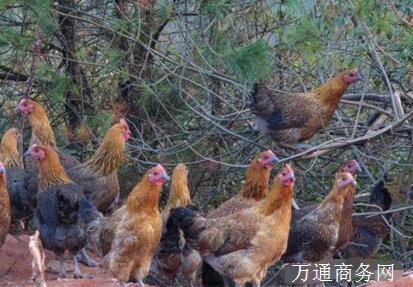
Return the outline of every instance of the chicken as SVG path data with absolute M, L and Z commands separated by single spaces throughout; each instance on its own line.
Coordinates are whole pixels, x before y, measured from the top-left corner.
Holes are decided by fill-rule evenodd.
M 38 103 L 32 100 L 28 99 L 22 99 L 16 108 L 23 116 L 27 117 L 28 120 L 32 129 L 32 133 L 30 143 L 30 147 L 34 144 L 39 144 L 53 148 L 58 153 L 60 161 L 64 168 L 74 167 L 80 163 L 77 159 L 72 156 L 63 153 L 58 150 L 54 133 L 52 129 L 47 115 L 43 107 Z M 30 171 L 37 170 L 37 165 L 34 161 L 28 160 L 26 162 L 26 169 Z
M 383 238 L 389 233 L 389 227 L 381 215 L 375 215 L 373 216 L 354 216 L 352 220 L 353 230 L 350 240 L 350 242 L 340 253 L 342 258 L 358 257 L 359 258 L 368 259 L 375 255 L 379 249 Z M 377 205 L 380 209 L 384 211 L 389 209 L 392 203 L 392 199 L 390 194 L 385 186 L 383 181 L 381 181 L 374 186 L 369 200 L 370 204 Z M 378 211 L 377 208 L 372 208 L 371 211 Z
M 349 191 L 344 199 L 340 222 L 339 233 L 338 238 L 334 252 L 335 253 L 345 247 L 349 241 L 353 231 L 352 220 L 353 202 L 357 190 L 354 185 L 349 186 Z M 337 172 L 347 172 L 351 174 L 356 181 L 357 175 L 361 170 L 360 166 L 356 160 L 349 160 L 342 165 Z M 294 211 L 293 212 L 292 222 L 295 222 L 313 210 L 317 209 L 318 204 L 316 204 Z
M 275 177 L 271 190 L 265 199 L 250 208 L 218 218 L 204 218 L 189 208 L 177 208 L 172 210 L 168 224 L 172 223 L 182 230 L 187 241 L 193 248 L 199 251 L 204 261 L 221 274 L 231 278 L 239 287 L 250 281 L 254 286 L 259 286 L 266 274 L 267 269 L 273 264 L 277 262 L 286 249 L 287 245 L 291 214 L 292 197 L 295 179 L 293 169 L 287 163 Z
M 117 171 L 121 164 L 124 157 L 125 142 L 130 138 L 130 131 L 125 119 L 121 119 L 119 122 L 111 127 L 106 134 L 101 145 L 91 158 L 82 164 L 79 164 L 67 169 L 67 173 L 74 182 L 81 186 L 86 196 L 101 212 L 108 213 L 112 207 L 116 206 L 118 199 L 120 190 L 118 180 Z M 26 177 L 26 184 L 27 188 L 31 194 L 37 194 L 37 180 L 38 178 L 36 173 L 32 173 L 30 176 Z
M 362 79 L 356 70 L 348 70 L 341 73 L 323 85 L 307 93 L 302 93 L 295 95 L 286 95 L 274 92 L 267 87 L 265 82 L 259 82 L 255 84 L 252 92 L 253 102 L 252 110 L 256 117 L 256 128 L 263 131 L 271 136 L 274 141 L 283 144 L 295 144 L 308 139 L 326 126 L 336 109 L 344 93 L 350 85 Z
M 274 164 L 279 162 L 279 160 L 270 149 L 257 155 L 252 161 L 247 171 L 245 183 L 238 194 L 222 204 L 216 209 L 209 213 L 208 217 L 215 218 L 225 216 L 253 206 L 263 199 L 269 193 L 269 180 L 271 171 Z M 218 273 L 205 261 L 202 266 L 202 279 L 204 286 L 220 286 L 224 285 L 228 278 L 224 278 Z
M 339 172 L 336 176 L 332 190 L 329 194 L 317 208 L 291 224 L 287 250 L 282 259 L 285 262 L 317 262 L 323 259 L 330 258 L 334 253 L 338 239 L 340 223 L 344 200 L 352 190 L 352 186 L 356 186 L 356 182 L 350 173 L 346 172 Z
M 172 182 L 170 194 L 167 204 L 161 215 L 162 221 L 164 225 L 164 234 L 161 239 L 159 249 L 156 254 L 155 261 L 159 271 L 168 278 L 169 278 L 172 284 L 180 271 L 189 282 L 191 286 L 196 285 L 197 279 L 197 272 L 200 268 L 202 264 L 202 260 L 198 252 L 190 247 L 184 240 L 175 226 L 165 226 L 168 220 L 170 211 L 174 208 L 181 207 L 185 207 L 192 204 L 188 186 L 188 168 L 183 164 L 179 164 L 174 169 L 172 176 Z
M 3 245 L 9 232 L 10 222 L 10 204 L 9 195 L 7 189 L 7 185 L 6 170 L 2 162 L 0 162 L 0 247 Z
M 124 158 L 125 143 L 130 137 L 130 131 L 126 120 L 122 118 L 119 122 L 111 127 L 106 134 L 101 145 L 91 158 L 82 164 L 68 169 L 68 173 L 74 182 L 81 186 L 87 199 L 102 213 L 107 214 L 111 209 L 117 205 L 120 190 L 117 172 Z
M 21 231 L 21 226 L 23 223 L 23 227 L 27 227 L 30 220 L 34 212 L 35 202 L 25 187 L 24 180 L 27 174 L 23 166 L 22 158 L 18 150 L 18 140 L 19 134 L 16 128 L 11 128 L 5 132 L 0 144 L 0 160 L 2 160 L 7 171 L 7 177 L 9 197 L 10 197 L 12 226 L 9 231 L 14 234 L 19 234 Z
M 80 206 L 82 213 L 82 217 L 87 222 L 88 240 L 98 255 L 105 256 L 105 260 L 109 265 L 109 269 L 119 281 L 123 287 L 128 280 L 130 275 L 133 275 L 139 282 L 143 286 L 142 280 L 147 276 L 154 252 L 160 241 L 162 230 L 162 222 L 160 213 L 158 207 L 160 190 L 162 186 L 169 177 L 162 165 L 158 165 L 148 170 L 141 181 L 137 184 L 128 197 L 125 204 L 114 212 L 110 217 L 104 217 L 89 201 L 81 201 Z
M 214 218 L 228 215 L 235 212 L 254 206 L 259 201 L 263 199 L 269 193 L 269 179 L 272 168 L 275 163 L 279 163 L 279 160 L 270 149 L 257 155 L 252 161 L 248 169 L 245 182 L 238 195 L 237 195 L 223 203 L 216 209 L 211 212 L 207 217 Z
M 64 262 L 64 257 L 65 249 L 69 251 L 72 257 L 74 269 L 74 277 L 78 279 L 82 277 L 76 255 L 85 245 L 86 241 L 86 232 L 79 208 L 80 202 L 84 197 L 82 189 L 69 178 L 59 160 L 58 154 L 53 148 L 46 146 L 34 144 L 26 153 L 39 162 L 39 192 L 37 196 L 37 205 L 35 214 L 37 222 L 37 228 L 40 232 L 40 236 L 43 247 L 54 252 L 60 258 L 60 264 L 59 277 L 66 277 L 66 272 Z

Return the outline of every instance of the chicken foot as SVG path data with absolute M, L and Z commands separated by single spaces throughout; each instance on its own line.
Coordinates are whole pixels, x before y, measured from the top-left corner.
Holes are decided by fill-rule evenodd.
M 89 267 L 96 267 L 98 266 L 97 262 L 96 262 L 88 256 L 88 255 L 85 248 L 82 248 L 77 256 L 77 260 L 81 263 Z
M 59 255 L 59 261 L 60 261 L 58 277 L 61 278 L 65 278 L 66 276 L 66 271 L 65 264 L 64 253 L 60 254 Z
M 74 277 L 75 279 L 88 278 L 93 278 L 93 276 L 89 274 L 81 273 L 81 272 L 78 260 L 78 255 L 76 253 L 72 253 L 72 258 L 74 270 Z

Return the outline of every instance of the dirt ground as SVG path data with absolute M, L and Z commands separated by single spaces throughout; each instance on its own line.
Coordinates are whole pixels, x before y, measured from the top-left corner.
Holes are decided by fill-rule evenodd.
M 28 249 L 29 235 L 22 235 L 17 239 L 9 235 L 0 250 L 0 286 L 16 287 L 36 286 L 31 280 L 32 271 L 31 266 L 31 255 Z M 81 265 L 82 272 L 94 276 L 90 279 L 74 279 L 73 277 L 71 260 L 68 257 L 66 262 L 67 274 L 67 278 L 62 279 L 57 278 L 57 274 L 50 272 L 45 272 L 47 287 L 116 287 L 120 285 L 116 281 L 110 274 L 105 272 L 102 268 L 92 268 Z M 413 276 L 407 276 L 394 282 L 382 283 L 371 283 L 368 287 L 404 287 L 413 286 Z M 45 250 L 46 256 L 46 263 L 47 269 L 57 270 L 58 266 L 58 261 L 53 253 Z M 101 260 L 91 255 L 92 258 L 101 264 Z M 146 287 L 152 287 L 148 285 Z
M 36 286 L 30 279 L 32 274 L 31 263 L 32 258 L 28 248 L 29 236 L 25 235 L 19 236 L 18 239 L 9 235 L 0 250 L 0 286 L 17 287 Z M 108 273 L 106 273 L 101 267 L 91 268 L 81 265 L 81 272 L 92 275 L 93 279 L 74 279 L 73 277 L 71 260 L 68 257 L 66 262 L 67 274 L 67 278 L 62 279 L 58 279 L 56 274 L 49 272 L 45 272 L 47 287 L 92 287 L 96 286 L 101 287 L 118 287 L 119 283 Z M 53 253 L 45 250 L 46 256 L 46 265 L 49 269 L 56 270 L 58 267 L 58 261 Z M 91 256 L 95 260 L 101 264 L 101 259 Z

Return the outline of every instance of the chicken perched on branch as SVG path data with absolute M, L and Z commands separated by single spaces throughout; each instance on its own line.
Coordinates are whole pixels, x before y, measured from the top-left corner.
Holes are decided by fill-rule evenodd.
M 182 273 L 186 279 L 190 281 L 190 285 L 192 286 L 196 285 L 197 273 L 201 266 L 202 260 L 198 252 L 190 247 L 180 235 L 179 231 L 173 225 L 165 226 L 168 220 L 170 211 L 174 208 L 181 207 L 185 207 L 192 204 L 188 186 L 188 168 L 183 164 L 179 164 L 174 169 L 172 176 L 172 181 L 169 199 L 165 208 L 161 215 L 164 226 L 164 233 L 161 239 L 159 249 L 156 256 L 156 263 L 159 271 L 168 278 L 173 283 L 179 272 Z
M 54 133 L 50 124 L 49 119 L 43 107 L 38 103 L 32 100 L 28 99 L 22 99 L 16 108 L 23 116 L 27 117 L 31 127 L 32 133 L 30 143 L 30 147 L 34 144 L 39 144 L 53 148 L 57 152 L 59 156 L 60 161 L 64 168 L 72 167 L 79 164 L 80 162 L 72 156 L 64 154 L 58 150 Z M 37 170 L 37 165 L 30 160 L 26 162 L 26 168 L 29 170 Z
M 60 266 L 59 277 L 66 277 L 66 272 L 64 262 L 64 254 L 67 249 L 70 253 L 73 261 L 75 278 L 80 278 L 82 277 L 76 255 L 84 246 L 86 242 L 86 237 L 85 226 L 80 213 L 79 207 L 81 199 L 85 201 L 82 189 L 69 178 L 60 162 L 56 151 L 50 147 L 35 144 L 27 152 L 33 159 L 39 161 L 39 190 L 36 210 L 35 214 L 42 243 L 45 248 L 54 252 L 60 259 Z
M 11 128 L 4 134 L 0 144 L 0 160 L 2 160 L 7 171 L 8 190 L 10 198 L 12 227 L 10 231 L 14 234 L 18 234 L 21 230 L 20 226 L 21 221 L 26 227 L 34 212 L 35 201 L 25 187 L 24 180 L 27 174 L 23 167 L 22 158 L 18 150 L 18 140 L 19 134 L 16 128 Z
M 319 87 L 307 93 L 303 93 L 289 96 L 271 91 L 263 81 L 255 84 L 252 92 L 253 102 L 252 112 L 257 116 L 256 123 L 256 128 L 269 134 L 275 142 L 286 144 L 294 144 L 308 139 L 326 126 L 336 109 L 342 96 L 350 85 L 362 79 L 356 70 L 348 70 L 343 72 Z
M 119 281 L 123 287 L 128 280 L 130 275 L 133 275 L 139 282 L 141 286 L 144 286 L 142 281 L 148 273 L 154 252 L 160 241 L 162 232 L 162 222 L 160 213 L 158 207 L 160 190 L 162 186 L 169 177 L 162 165 L 158 164 L 157 166 L 148 170 L 145 174 L 143 178 L 135 187 L 128 197 L 124 206 L 115 211 L 110 217 L 103 217 L 90 202 L 86 201 L 81 202 L 82 217 L 86 219 L 89 239 L 91 244 L 98 252 L 102 256 L 106 256 L 105 260 L 109 262 L 109 269 Z
M 339 172 L 336 177 L 333 188 L 330 193 L 316 209 L 310 212 L 297 221 L 292 222 L 288 242 L 288 248 L 282 260 L 286 262 L 317 262 L 323 259 L 331 258 L 334 253 L 339 236 L 339 231 L 344 199 L 348 196 L 348 193 L 352 192 L 352 186 L 356 186 L 356 182 L 350 173 L 346 172 Z
M 354 200 L 357 190 L 356 186 L 350 185 L 346 196 L 344 199 L 340 222 L 339 233 L 334 254 L 346 246 L 349 241 L 353 231 L 352 219 L 353 205 Z M 337 172 L 347 172 L 351 174 L 356 181 L 357 175 L 361 170 L 360 166 L 356 160 L 349 160 L 342 165 Z M 305 207 L 300 209 L 293 212 L 292 222 L 295 222 L 310 212 L 318 208 L 318 204 Z
M 187 241 L 193 248 L 199 251 L 204 261 L 221 274 L 231 278 L 239 287 L 250 281 L 255 286 L 259 286 L 267 271 L 268 267 L 277 262 L 286 249 L 287 245 L 291 214 L 291 207 L 294 182 L 294 171 L 287 164 L 275 178 L 271 190 L 264 200 L 252 207 L 223 217 L 215 218 L 204 218 L 189 208 L 179 208 L 172 210 L 168 224 L 172 223 L 182 230 Z
M 245 183 L 237 195 L 223 203 L 216 209 L 211 212 L 207 217 L 214 218 L 228 215 L 235 212 L 254 206 L 259 201 L 266 197 L 269 191 L 269 179 L 272 168 L 275 163 L 279 163 L 279 160 L 270 149 L 257 155 L 251 162 L 247 171 Z
M 7 189 L 6 169 L 5 168 L 2 162 L 0 162 L 0 247 L 2 246 L 6 239 L 8 232 L 9 234 L 10 220 L 10 204 L 9 195 Z
M 361 258 L 368 259 L 375 255 L 379 249 L 383 238 L 388 234 L 390 229 L 384 218 L 389 218 L 390 215 L 382 215 L 365 216 L 354 216 L 352 219 L 353 231 L 350 238 L 350 243 L 340 252 L 340 256 L 344 258 L 356 257 Z M 370 198 L 369 203 L 378 207 L 369 209 L 372 212 L 383 211 L 387 210 L 391 207 L 392 201 L 391 195 L 385 186 L 384 181 L 381 181 L 373 187 Z

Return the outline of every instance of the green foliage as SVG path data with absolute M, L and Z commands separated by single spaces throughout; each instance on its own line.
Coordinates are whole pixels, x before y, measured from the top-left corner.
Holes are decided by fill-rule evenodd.
M 51 34 L 55 32 L 56 31 L 58 27 L 57 20 L 54 15 L 51 14 L 50 11 L 52 7 L 53 3 L 53 1 L 49 0 L 25 0 L 27 4 L 31 9 L 32 13 L 34 14 L 39 27 L 40 27 L 43 32 L 47 34 Z
M 211 18 L 215 18 L 219 20 L 221 20 L 225 18 L 228 13 L 230 13 L 231 5 L 231 1 L 229 0 L 203 0 L 201 6 L 201 12 L 207 15 Z
M 7 27 L 0 30 L 0 48 L 5 47 L 10 45 L 14 47 L 14 49 L 20 50 L 21 51 L 25 51 L 29 50 L 32 44 L 33 39 L 25 36 L 20 33 L 15 29 Z
M 244 46 L 239 48 L 224 56 L 225 59 L 229 67 L 233 72 L 240 80 L 245 81 L 250 84 L 256 81 L 267 77 L 271 74 L 272 68 L 270 52 L 269 45 L 265 42 L 260 40 L 253 43 Z

